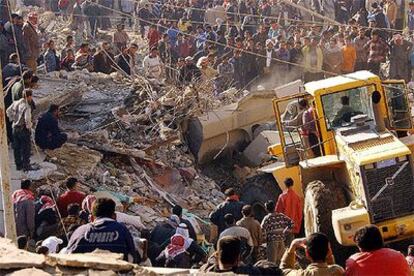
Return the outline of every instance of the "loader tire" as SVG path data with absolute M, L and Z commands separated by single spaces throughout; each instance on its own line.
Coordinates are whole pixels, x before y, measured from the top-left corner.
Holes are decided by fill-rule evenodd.
M 332 225 L 332 210 L 345 207 L 347 206 L 347 198 L 344 190 L 333 181 L 325 183 L 318 180 L 308 184 L 305 191 L 304 214 L 304 224 L 306 237 L 315 232 L 321 232 L 327 235 L 337 264 L 344 265 L 346 260 L 352 252 L 356 252 L 356 248 L 343 246 L 338 243 L 335 237 Z
M 264 205 L 266 201 L 271 200 L 277 202 L 278 197 L 282 192 L 277 183 L 271 174 L 261 174 L 248 178 L 241 188 L 240 199 L 246 204 L 251 205 L 255 218 L 260 222 L 267 213 L 265 209 Z

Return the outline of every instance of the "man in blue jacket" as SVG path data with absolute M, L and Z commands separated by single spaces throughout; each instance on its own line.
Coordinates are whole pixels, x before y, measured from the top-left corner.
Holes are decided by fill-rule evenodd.
M 106 198 L 98 198 L 93 207 L 93 215 L 95 219 L 93 222 L 81 226 L 74 231 L 68 243 L 67 249 L 66 253 L 83 253 L 92 252 L 97 249 L 107 250 L 114 253 L 124 253 L 124 260 L 131 261 L 130 256 L 136 264 L 139 260 L 132 237 L 126 226 L 116 221 L 115 208 L 115 203 L 112 199 Z
M 39 119 L 35 131 L 35 141 L 38 146 L 42 149 L 48 149 L 53 150 L 61 147 L 67 140 L 67 134 L 61 131 L 58 124 L 59 112 L 59 105 L 52 104 L 49 108 L 48 112 L 44 113 Z

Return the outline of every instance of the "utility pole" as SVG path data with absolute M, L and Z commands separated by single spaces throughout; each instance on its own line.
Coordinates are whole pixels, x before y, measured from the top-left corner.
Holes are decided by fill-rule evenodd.
M 14 211 L 13 204 L 11 198 L 11 190 L 10 186 L 11 182 L 9 161 L 8 146 L 6 125 L 5 110 L 4 96 L 2 76 L 2 66 L 0 61 L 0 167 L 1 189 L 3 206 L 5 237 L 16 243 L 16 228 L 14 216 Z

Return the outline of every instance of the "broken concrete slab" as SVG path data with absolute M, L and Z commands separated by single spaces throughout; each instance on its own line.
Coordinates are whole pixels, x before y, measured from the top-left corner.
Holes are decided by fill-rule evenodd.
M 24 268 L 40 267 L 44 266 L 45 262 L 45 257 L 42 255 L 31 253 L 27 251 L 18 249 L 10 240 L 4 238 L 0 238 L 0 275 L 2 270 Z
M 8 276 L 51 276 L 53 275 L 49 273 L 43 270 L 42 270 L 35 268 L 28 268 L 20 270 L 5 275 Z
M 41 79 L 40 83 L 37 87 L 33 89 L 33 99 L 36 104 L 36 108 L 33 113 L 36 115 L 46 111 L 51 103 L 57 104 L 61 106 L 61 107 L 76 103 L 81 101 L 83 92 L 86 90 L 87 86 L 82 86 L 78 83 L 71 83 L 69 82 L 63 83 L 59 80 L 48 79 L 44 78 L 39 78 Z
M 46 153 L 47 158 L 53 163 L 57 165 L 59 172 L 63 172 L 69 175 L 75 176 L 80 175 L 86 176 L 91 174 L 98 164 L 102 160 L 103 156 L 100 152 L 84 147 L 68 143 L 65 143 L 61 148 L 51 151 L 47 150 Z
M 134 264 L 127 262 L 123 260 L 123 254 L 112 253 L 108 251 L 100 250 L 96 250 L 92 253 L 88 253 L 56 254 L 51 254 L 47 256 L 46 261 L 48 265 L 54 266 L 58 265 L 72 267 L 87 268 L 101 270 L 124 271 L 129 271 L 134 268 Z
M 243 156 L 247 163 L 251 166 L 259 166 L 263 161 L 267 161 L 269 158 L 268 151 L 268 147 L 275 144 L 279 143 L 280 139 L 278 131 L 271 131 L 267 130 L 261 132 L 249 145 L 243 152 Z

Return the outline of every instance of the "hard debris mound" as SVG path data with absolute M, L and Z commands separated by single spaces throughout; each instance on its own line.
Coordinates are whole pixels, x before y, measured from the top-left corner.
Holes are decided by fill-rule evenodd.
M 140 216 L 145 226 L 151 227 L 168 216 L 172 205 L 179 204 L 188 211 L 187 215 L 196 217 L 201 229 L 206 229 L 209 214 L 224 198 L 221 188 L 216 182 L 201 173 L 194 158 L 180 135 L 180 126 L 188 117 L 200 115 L 221 105 L 235 101 L 244 94 L 234 90 L 229 91 L 220 99 L 215 97 L 200 84 L 180 89 L 172 85 L 154 85 L 144 78 L 138 77 L 130 84 L 118 84 L 114 82 L 103 82 L 95 79 L 95 75 L 91 73 L 88 88 L 83 91 L 81 100 L 65 108 L 61 123 L 63 127 L 71 132 L 71 141 L 59 149 L 46 152 L 46 161 L 56 165 L 58 170 L 45 179 L 39 180 L 40 189 L 51 189 L 50 185 L 55 186 L 52 190 L 56 193 L 64 189 L 64 179 L 70 175 L 79 178 L 83 184 L 82 188 L 87 194 L 105 190 L 128 206 L 128 213 Z

